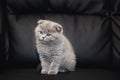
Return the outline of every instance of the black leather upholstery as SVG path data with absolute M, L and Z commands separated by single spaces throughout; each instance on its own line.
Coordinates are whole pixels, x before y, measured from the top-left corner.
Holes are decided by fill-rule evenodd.
M 40 0 L 36 1 L 28 0 L 19 0 L 21 1 L 13 0 L 8 0 L 9 9 L 12 10 L 13 14 L 11 15 L 10 13 L 9 18 L 9 24 L 10 22 L 9 31 L 9 37 L 10 35 L 9 41 L 10 45 L 9 50 L 9 54 L 12 56 L 8 58 L 14 63 L 18 65 L 19 63 L 26 65 L 34 63 L 37 64 L 36 62 L 38 62 L 37 57 L 35 50 L 34 35 L 34 28 L 35 28 L 37 24 L 37 20 L 42 19 L 46 19 L 58 22 L 59 23 L 64 27 L 64 31 L 65 35 L 69 38 L 73 45 L 77 56 L 78 66 L 82 67 L 103 67 L 110 66 L 111 62 L 112 47 L 111 30 L 109 15 L 109 11 L 107 1 L 95 0 L 86 0 L 88 1 L 80 0 L 75 0 L 77 1 L 71 0 Z
M 12 70 L 8 70 L 4 73 L 0 74 L 0 79 L 3 80 L 34 80 L 32 79 L 37 80 L 120 80 L 119 74 L 120 75 L 118 72 L 110 71 L 111 70 L 96 69 L 79 69 L 75 72 L 73 72 L 59 73 L 59 74 L 54 76 L 42 75 L 34 69 L 10 69 Z
M 83 77 L 83 80 L 105 80 L 117 80 L 120 73 L 120 71 L 116 72 L 117 71 L 110 71 L 113 74 L 109 74 L 109 71 L 104 70 L 105 69 L 119 69 L 120 65 L 120 9 L 120 0 L 7 0 L 7 6 L 6 6 L 9 12 L 8 13 L 4 11 L 5 10 L 5 4 L 0 5 L 0 46 L 4 55 L 0 54 L 0 58 L 3 57 L 3 59 L 7 58 L 6 63 L 7 63 L 6 67 L 23 68 L 32 68 L 36 67 L 39 62 L 38 56 L 36 50 L 35 45 L 34 30 L 36 26 L 39 19 L 46 19 L 58 22 L 59 23 L 64 27 L 64 33 L 69 39 L 73 45 L 75 52 L 77 56 L 77 68 L 85 68 L 83 69 L 94 68 L 101 68 L 99 71 L 99 69 L 94 72 L 94 69 L 93 70 L 93 74 L 92 70 L 88 71 L 89 72 L 84 74 L 92 74 L 96 75 L 95 76 L 91 75 L 90 79 L 86 78 L 84 79 Z M 78 80 L 82 80 L 82 78 L 78 75 L 80 74 L 81 76 L 82 72 L 76 71 L 78 72 L 71 73 L 69 73 L 74 75 L 75 79 L 78 78 Z M 97 75 L 101 75 L 102 74 L 108 76 L 108 77 L 97 78 Z M 9 70 L 8 73 L 2 74 L 5 76 L 10 75 Z M 71 76 L 66 73 L 61 75 L 65 75 L 61 77 L 67 76 Z M 16 70 L 13 69 L 13 74 L 17 73 Z M 61 78 L 59 79 L 64 80 L 69 79 L 67 78 Z M 103 73 L 99 72 L 103 68 Z M 33 72 L 33 76 L 37 74 Z M 2 80 L 6 80 L 4 76 Z M 6 26 L 5 21 L 7 24 L 7 29 Z M 28 70 L 29 71 L 25 73 L 27 74 L 30 71 Z M 88 75 L 84 75 L 88 77 L 90 76 Z M 56 77 L 52 79 L 56 80 Z M 24 73 L 24 71 L 20 73 Z M 71 80 L 73 80 L 72 77 Z M 41 80 L 43 79 L 42 77 Z
M 93 66 L 105 66 L 109 65 L 111 60 L 110 60 L 112 52 L 111 45 L 111 30 L 109 25 L 109 21 L 107 17 L 96 16 L 80 15 L 75 15 L 59 14 L 48 13 L 44 14 L 40 14 L 36 15 L 37 14 L 27 15 L 10 15 L 9 17 L 10 25 L 9 36 L 11 36 L 10 39 L 10 47 L 9 51 L 12 56 L 9 58 L 12 58 L 13 61 L 17 63 L 17 60 L 21 61 L 18 64 L 22 63 L 28 63 L 27 65 L 33 62 L 34 64 L 36 61 L 37 57 L 35 49 L 34 36 L 34 28 L 36 27 L 37 23 L 36 23 L 40 18 L 45 19 L 47 19 L 58 22 L 64 26 L 64 34 L 69 38 L 73 45 L 77 56 L 78 64 L 79 62 L 82 67 L 82 65 Z
M 120 10 L 119 12 L 120 8 L 120 1 L 118 0 L 114 0 L 116 1 L 110 1 L 112 2 L 111 9 L 112 7 L 111 12 L 111 20 L 112 30 L 113 34 L 112 32 L 113 36 L 112 34 L 113 42 L 113 64 L 116 68 L 116 65 L 118 67 L 119 66 L 120 68 L 120 38 L 119 40 L 120 36 Z
M 109 1 L 107 0 L 84 0 L 86 1 L 82 0 L 75 0 L 77 1 L 71 0 L 33 0 L 35 1 L 31 0 L 8 0 L 8 4 L 12 10 L 16 13 L 37 13 L 50 12 L 54 13 L 52 12 L 67 13 L 77 13 L 92 14 L 102 14 L 108 11 L 109 9 Z
M 6 7 L 6 2 L 1 0 L 0 3 L 0 68 L 5 67 L 4 66 L 5 60 L 6 55 L 7 56 L 6 52 L 6 48 L 8 48 L 4 45 L 8 44 L 5 42 L 8 40 L 5 40 L 6 36 L 6 25 L 7 27 L 6 22 L 6 10 L 5 5 Z M 0 70 L 1 70 L 2 69 L 0 69 Z

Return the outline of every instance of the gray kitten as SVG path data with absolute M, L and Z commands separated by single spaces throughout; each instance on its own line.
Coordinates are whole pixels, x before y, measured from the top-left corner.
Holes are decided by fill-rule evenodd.
M 38 55 L 39 53 L 39 58 L 41 62 L 41 66 L 42 68 L 41 73 L 44 74 L 54 75 L 58 73 L 59 72 L 65 72 L 66 70 L 70 71 L 74 71 L 75 70 L 76 62 L 76 56 L 75 56 L 73 48 L 71 44 L 68 40 L 64 35 L 63 33 L 63 29 L 61 25 L 55 22 L 46 20 L 39 20 L 38 23 L 37 27 L 35 29 L 36 44 Z

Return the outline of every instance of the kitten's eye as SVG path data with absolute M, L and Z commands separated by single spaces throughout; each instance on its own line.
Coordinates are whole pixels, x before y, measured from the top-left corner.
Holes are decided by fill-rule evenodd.
M 44 32 L 40 31 L 39 30 L 40 34 L 44 34 L 42 33 Z
M 48 36 L 50 36 L 49 32 L 47 35 Z

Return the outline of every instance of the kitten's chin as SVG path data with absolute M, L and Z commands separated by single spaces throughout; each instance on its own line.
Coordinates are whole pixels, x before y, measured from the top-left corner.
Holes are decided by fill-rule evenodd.
M 44 39 L 40 39 L 41 42 L 46 43 L 54 42 L 56 40 L 50 40 Z
M 61 43 L 60 41 L 56 40 L 51 40 L 47 41 L 43 40 L 40 40 L 41 44 L 48 45 L 57 45 Z
M 48 44 L 54 41 L 48 40 L 41 40 L 39 41 L 43 44 Z

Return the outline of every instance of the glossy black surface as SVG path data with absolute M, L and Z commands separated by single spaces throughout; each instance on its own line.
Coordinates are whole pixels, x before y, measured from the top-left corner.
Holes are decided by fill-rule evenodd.
M 0 80 L 22 80 L 20 79 L 27 80 L 34 80 L 32 79 L 41 80 L 68 80 L 66 79 L 73 80 L 120 80 L 120 69 L 119 71 L 120 65 L 120 9 L 120 0 L 6 0 L 0 0 Z M 38 73 L 35 69 L 39 61 L 35 46 L 35 42 L 34 31 L 35 28 L 39 19 L 46 19 L 54 21 L 60 23 L 64 28 L 64 33 L 68 38 L 71 42 L 74 48 L 77 58 L 77 70 L 74 72 L 61 73 L 55 76 L 53 76 L 41 75 L 39 71 Z

